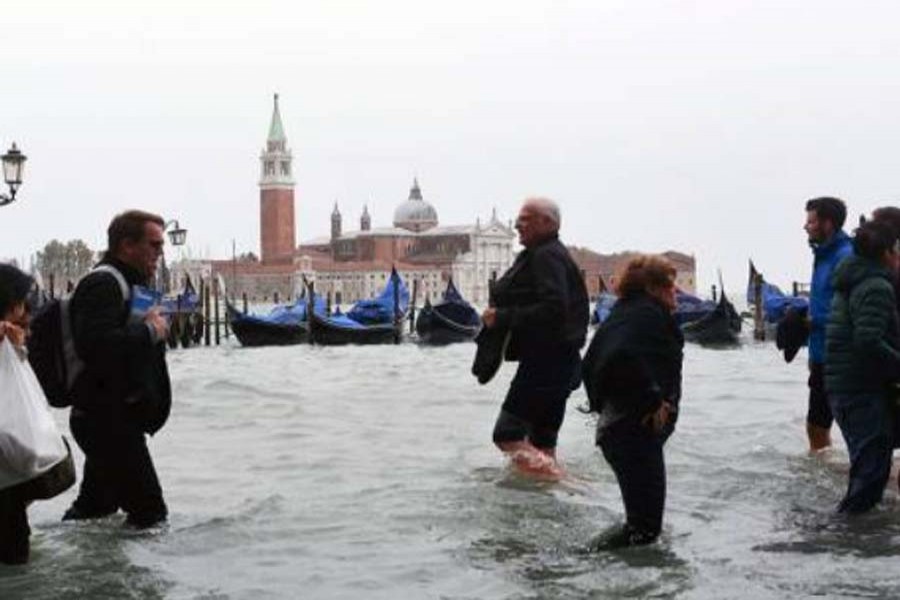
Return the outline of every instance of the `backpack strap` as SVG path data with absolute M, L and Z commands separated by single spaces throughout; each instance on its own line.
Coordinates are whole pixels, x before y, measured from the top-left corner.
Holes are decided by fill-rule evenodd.
M 60 305 L 63 375 L 65 379 L 65 389 L 70 390 L 77 378 L 84 369 L 86 364 L 78 356 L 75 346 L 74 334 L 72 324 L 71 308 L 70 303 L 72 298 L 65 298 L 60 301 Z M 88 273 L 101 272 L 106 273 L 114 277 L 120 289 L 123 299 L 123 304 L 129 302 L 131 298 L 131 288 L 120 271 L 111 265 L 102 264 L 95 267 Z
M 113 266 L 108 264 L 99 264 L 90 272 L 104 272 L 110 274 L 116 279 L 123 297 L 123 302 L 128 302 L 131 298 L 131 287 L 127 282 L 121 272 Z
M 71 319 L 70 303 L 70 299 L 62 299 L 59 304 L 60 310 L 61 339 L 62 345 L 62 366 L 65 388 L 66 391 L 70 390 L 74 384 L 75 380 L 84 368 L 84 363 L 80 359 L 75 348 L 75 344 Z

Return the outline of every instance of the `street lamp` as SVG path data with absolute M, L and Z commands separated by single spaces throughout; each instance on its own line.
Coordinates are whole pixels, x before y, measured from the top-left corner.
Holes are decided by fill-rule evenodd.
M 22 178 L 24 163 L 28 158 L 17 149 L 15 142 L 5 154 L 1 156 L 4 179 L 10 190 L 9 197 L 0 193 L 0 206 L 12 203 L 15 199 L 16 192 L 22 182 Z
M 164 231 L 168 230 L 169 239 L 173 246 L 180 246 L 184 245 L 186 240 L 187 230 L 180 227 L 179 223 L 177 219 L 173 219 L 165 222 L 163 229 Z M 162 287 L 162 292 L 167 293 L 170 288 L 169 275 L 164 254 L 161 258 L 161 266 L 160 271 L 157 275 L 157 288 Z M 173 229 L 169 230 L 170 227 Z
M 184 244 L 186 240 L 187 230 L 179 227 L 180 226 L 177 220 L 174 219 L 169 221 L 165 225 L 164 230 L 168 229 L 170 226 L 174 226 L 172 230 L 168 232 L 171 243 L 174 246 L 180 246 Z

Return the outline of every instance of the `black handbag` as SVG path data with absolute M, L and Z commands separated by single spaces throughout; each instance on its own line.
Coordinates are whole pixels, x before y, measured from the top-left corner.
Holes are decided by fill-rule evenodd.
M 511 330 L 496 327 L 492 328 L 482 327 L 475 339 L 477 346 L 471 371 L 481 385 L 488 383 L 498 371 L 503 361 L 511 336 Z
M 21 493 L 26 501 L 50 499 L 64 492 L 74 485 L 76 481 L 76 475 L 75 466 L 70 446 L 67 440 L 63 437 L 67 452 L 66 457 L 47 471 L 38 476 L 19 485 Z

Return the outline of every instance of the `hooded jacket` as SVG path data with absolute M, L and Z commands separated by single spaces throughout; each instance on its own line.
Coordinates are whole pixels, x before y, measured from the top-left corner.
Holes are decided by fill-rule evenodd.
M 852 395 L 884 392 L 887 385 L 896 381 L 900 375 L 900 332 L 891 272 L 878 262 L 852 254 L 835 269 L 832 281 L 835 292 L 827 325 L 825 376 L 826 389 L 829 394 Z
M 842 230 L 838 230 L 831 238 L 821 244 L 812 244 L 814 256 L 814 262 L 810 290 L 810 304 L 809 313 L 810 323 L 809 346 L 809 360 L 814 363 L 825 363 L 826 329 L 834 291 L 832 284 L 832 276 L 837 265 L 845 258 L 853 254 L 851 238 Z

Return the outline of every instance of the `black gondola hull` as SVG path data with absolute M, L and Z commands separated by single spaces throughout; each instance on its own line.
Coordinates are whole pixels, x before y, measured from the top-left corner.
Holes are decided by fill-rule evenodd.
M 715 310 L 700 319 L 686 323 L 681 328 L 686 341 L 709 346 L 732 346 L 740 343 L 741 319 L 730 302 L 723 293 Z
M 346 328 L 334 324 L 314 313 L 309 320 L 311 342 L 318 345 L 343 345 L 354 344 L 358 345 L 377 344 L 387 344 L 398 343 L 401 338 L 401 326 L 390 324 L 370 325 L 359 328 Z
M 308 342 L 309 334 L 306 323 L 290 324 L 284 324 L 268 323 L 247 317 L 229 304 L 227 307 L 229 326 L 242 346 L 250 347 L 296 345 Z
M 477 335 L 481 325 L 473 326 L 460 324 L 442 316 L 431 307 L 427 306 L 419 312 L 415 326 L 419 342 L 427 344 L 438 345 L 472 341 Z

